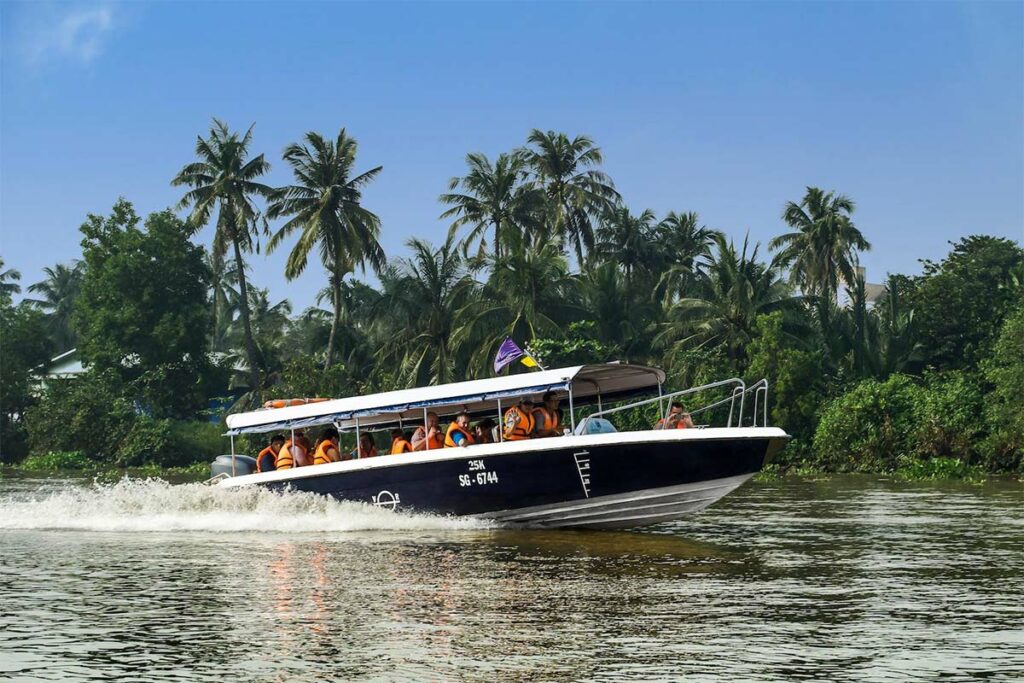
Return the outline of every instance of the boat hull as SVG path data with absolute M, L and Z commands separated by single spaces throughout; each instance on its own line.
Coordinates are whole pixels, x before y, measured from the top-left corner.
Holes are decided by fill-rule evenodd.
M 567 437 L 526 444 L 510 443 L 444 451 L 433 456 L 388 456 L 354 462 L 303 468 L 286 473 L 286 478 L 260 479 L 261 475 L 235 478 L 271 488 L 305 491 L 399 510 L 489 518 L 505 523 L 539 527 L 602 528 L 627 528 L 670 520 L 703 509 L 741 485 L 762 468 L 767 458 L 789 438 L 779 429 L 733 430 L 727 435 L 706 438 L 657 434 L 644 441 L 597 437 Z

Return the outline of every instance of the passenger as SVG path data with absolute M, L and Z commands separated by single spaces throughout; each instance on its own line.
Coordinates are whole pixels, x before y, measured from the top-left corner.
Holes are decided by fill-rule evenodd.
M 689 413 L 686 412 L 682 404 L 678 402 L 672 402 L 669 413 L 664 419 L 660 419 L 655 425 L 654 429 L 679 429 L 694 428 L 694 424 Z
M 413 451 L 413 447 L 406 435 L 401 429 L 395 429 L 391 431 L 392 442 L 390 454 L 395 455 L 411 452 Z
M 324 430 L 321 439 L 315 451 L 313 462 L 314 465 L 326 464 L 332 462 L 337 462 L 341 460 L 341 453 L 339 449 L 339 434 L 336 428 L 331 427 Z
M 455 447 L 464 447 L 475 444 L 473 438 L 469 431 L 470 425 L 470 418 L 467 412 L 462 412 L 457 415 L 455 420 L 448 427 L 444 441 L 444 447 L 448 448 Z
M 260 452 L 256 459 L 257 472 L 275 471 L 277 456 L 282 446 L 285 442 L 285 436 L 276 433 L 271 439 L 269 445 Z
M 427 427 L 421 426 L 414 431 L 411 442 L 414 451 L 428 450 L 428 445 L 430 450 L 439 449 L 443 447 L 443 436 L 439 426 L 439 422 L 438 415 L 433 412 L 427 412 Z
M 528 396 L 522 396 L 517 404 L 505 412 L 504 419 L 503 439 L 512 441 L 530 439 L 534 429 L 533 402 Z
M 495 423 L 493 419 L 489 418 L 485 418 L 484 420 L 477 422 L 473 429 L 472 434 L 474 443 L 479 444 L 494 443 L 495 438 L 494 433 Z
M 351 456 L 357 458 L 366 458 L 379 456 L 379 454 L 372 436 L 369 432 L 362 432 L 360 435 L 358 449 L 352 451 Z
M 560 436 L 564 435 L 561 423 L 561 415 L 559 409 L 559 400 L 553 392 L 548 392 L 543 395 L 542 405 L 533 410 L 533 416 L 535 423 L 532 437 L 537 438 Z
M 291 439 L 286 440 L 278 454 L 276 461 L 276 469 L 290 469 L 294 467 L 305 466 L 309 464 L 309 452 L 312 446 L 306 437 L 303 430 L 295 430 L 294 445 Z

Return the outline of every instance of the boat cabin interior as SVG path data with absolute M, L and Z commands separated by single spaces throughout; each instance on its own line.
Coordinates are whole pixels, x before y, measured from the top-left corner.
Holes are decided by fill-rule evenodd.
M 427 422 L 427 413 L 436 413 L 442 422 L 448 422 L 461 412 L 468 413 L 473 422 L 490 418 L 500 425 L 505 412 L 526 395 L 539 405 L 541 397 L 549 392 L 558 398 L 566 433 L 589 434 L 616 431 L 615 414 L 641 406 L 657 404 L 657 414 L 664 418 L 672 402 L 688 395 L 702 399 L 713 395 L 713 400 L 688 411 L 694 417 L 721 408 L 723 426 L 767 426 L 767 382 L 763 380 L 748 387 L 741 379 L 733 378 L 669 393 L 664 390 L 665 372 L 657 368 L 615 362 L 570 367 L 314 402 L 277 408 L 269 408 L 228 416 L 227 422 L 234 452 L 233 436 L 241 434 L 275 432 L 292 432 L 320 426 L 333 426 L 341 433 L 354 432 L 357 442 L 361 433 L 396 429 L 411 430 Z M 753 395 L 753 415 L 744 420 L 744 403 L 749 393 Z M 500 427 L 494 437 L 496 442 L 503 440 Z

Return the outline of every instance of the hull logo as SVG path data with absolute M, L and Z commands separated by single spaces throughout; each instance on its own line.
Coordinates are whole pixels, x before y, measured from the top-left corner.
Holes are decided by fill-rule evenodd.
M 590 477 L 590 464 L 589 451 L 581 451 L 574 453 L 574 457 L 584 494 L 586 498 L 590 497 L 591 484 Z
M 399 494 L 395 493 L 394 494 L 386 490 L 382 490 L 379 494 L 372 496 L 372 501 L 375 506 L 386 508 L 394 511 L 400 502 Z

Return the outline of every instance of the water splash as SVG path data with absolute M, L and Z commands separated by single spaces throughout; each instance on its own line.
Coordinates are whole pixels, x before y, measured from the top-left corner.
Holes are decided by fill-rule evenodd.
M 362 503 L 342 502 L 319 495 L 297 492 L 277 493 L 255 487 L 227 489 L 199 484 L 172 484 L 159 479 L 126 479 L 111 484 L 95 483 L 86 487 L 68 486 L 43 496 L 0 500 L 0 530 L 74 530 L 136 532 L 161 532 L 172 531 L 213 532 L 310 533 L 388 530 L 480 529 L 492 526 L 482 520 L 394 512 Z

